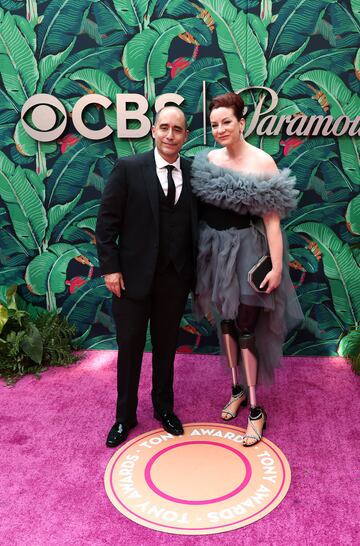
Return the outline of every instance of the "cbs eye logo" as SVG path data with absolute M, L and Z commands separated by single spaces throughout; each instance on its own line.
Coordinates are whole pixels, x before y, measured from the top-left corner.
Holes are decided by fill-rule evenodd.
M 61 136 L 65 129 L 67 122 L 67 113 L 63 105 L 60 100 L 53 96 L 48 94 L 37 94 L 27 100 L 23 106 L 21 113 L 21 118 L 25 131 L 33 138 L 38 141 L 45 142 L 49 142 L 55 140 Z M 60 125 L 56 127 L 55 126 L 60 120 Z M 28 122 L 32 123 L 31 127 Z

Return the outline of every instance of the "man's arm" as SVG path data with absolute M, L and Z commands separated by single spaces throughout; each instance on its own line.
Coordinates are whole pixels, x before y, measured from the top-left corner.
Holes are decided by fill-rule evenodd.
M 97 250 L 99 258 L 101 271 L 104 276 L 106 285 L 109 290 L 120 297 L 121 291 L 125 289 L 123 278 L 121 272 L 121 268 L 119 252 L 117 241 L 121 231 L 127 194 L 126 171 L 124 161 L 118 161 L 113 170 L 103 193 L 97 220 L 96 233 Z

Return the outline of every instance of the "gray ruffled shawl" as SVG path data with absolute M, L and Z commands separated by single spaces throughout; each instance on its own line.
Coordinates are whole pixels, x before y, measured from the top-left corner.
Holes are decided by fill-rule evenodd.
M 207 157 L 208 152 L 203 152 L 195 156 L 192 167 L 192 186 L 194 194 L 198 196 L 200 200 L 224 209 L 230 209 L 240 214 L 248 213 L 260 216 L 270 212 L 276 212 L 283 218 L 296 208 L 296 198 L 299 193 L 295 188 L 295 177 L 291 175 L 290 169 L 284 169 L 272 177 L 236 171 L 210 163 Z

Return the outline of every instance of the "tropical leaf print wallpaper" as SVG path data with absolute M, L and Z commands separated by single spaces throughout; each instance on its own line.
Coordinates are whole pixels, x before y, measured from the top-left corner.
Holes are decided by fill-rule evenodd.
M 183 105 L 192 131 L 182 153 L 189 157 L 214 144 L 208 129 L 206 147 L 203 140 L 203 80 L 206 84 L 206 100 L 220 93 L 255 86 L 268 86 L 279 95 L 275 115 L 346 115 L 353 119 L 360 113 L 360 0 L 25 0 L 0 0 L 0 262 L 0 295 L 3 299 L 7 285 L 17 284 L 20 305 L 35 315 L 41 307 L 57 311 L 77 326 L 77 341 L 85 348 L 114 348 L 115 338 L 109 295 L 99 274 L 94 231 L 101 192 L 117 157 L 152 149 L 152 138 L 128 139 L 113 136 L 100 141 L 87 140 L 71 126 L 72 107 L 83 96 L 98 92 L 114 101 L 118 93 L 139 93 L 148 99 L 150 106 L 148 116 L 152 119 L 155 98 L 163 93 L 178 93 L 186 99 Z M 295 172 L 300 196 L 297 211 L 283 223 L 290 247 L 290 270 L 305 316 L 304 329 L 291 333 L 285 344 L 286 355 L 336 355 L 341 343 L 355 339 L 360 317 L 360 253 L 359 138 L 352 136 L 258 136 L 253 131 L 248 140 L 272 154 L 280 168 L 289 167 Z M 39 93 L 53 94 L 62 101 L 70 118 L 65 133 L 54 142 L 39 143 L 25 132 L 19 116 L 27 98 Z M 190 301 L 182 321 L 179 351 L 197 353 L 218 353 L 215 330 L 208 320 L 194 321 Z M 100 127 L 105 123 L 116 129 L 115 106 L 105 110 L 92 106 L 86 110 L 85 121 L 89 126 Z M 260 89 L 244 94 L 248 108 L 247 125 L 251 122 L 255 106 L 260 97 Z

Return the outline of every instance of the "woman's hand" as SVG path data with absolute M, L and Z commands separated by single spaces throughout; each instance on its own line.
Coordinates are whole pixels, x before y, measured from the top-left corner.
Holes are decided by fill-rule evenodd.
M 266 292 L 265 290 L 264 293 L 269 294 L 274 290 L 280 285 L 282 275 L 282 271 L 280 270 L 276 270 L 272 269 L 265 277 L 261 284 L 260 283 L 260 288 L 264 288 L 267 284 Z

